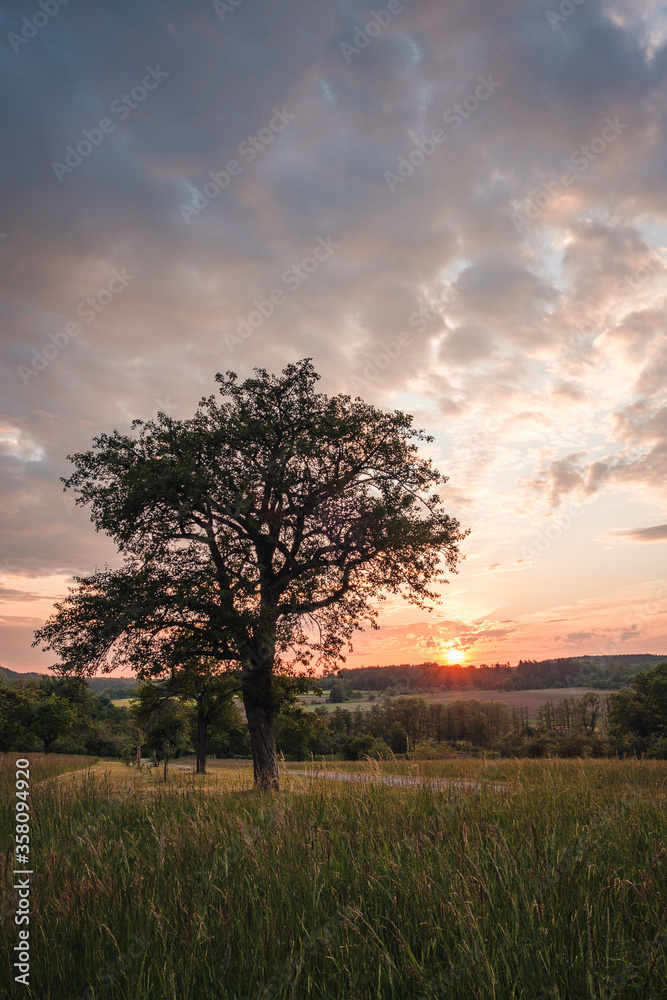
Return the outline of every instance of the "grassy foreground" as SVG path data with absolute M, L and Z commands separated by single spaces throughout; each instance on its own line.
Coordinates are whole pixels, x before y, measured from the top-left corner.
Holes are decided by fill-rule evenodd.
M 32 875 L 30 988 L 14 983 L 11 962 L 18 929 L 14 925 L 12 818 L 15 755 L 3 755 L 1 828 L 5 867 L 0 908 L 3 924 L 0 965 L 0 996 L 68 1000 L 82 997 L 145 1000 L 323 998 L 334 1000 L 457 998 L 464 1000 L 661 998 L 667 996 L 667 762 L 616 761 L 456 761 L 420 767 L 432 776 L 477 779 L 490 787 L 398 787 L 284 776 L 280 793 L 267 797 L 251 790 L 251 766 L 232 760 L 203 778 L 173 770 L 168 782 L 106 762 L 77 773 L 39 780 L 42 757 L 31 756 Z M 387 771 L 417 774 L 409 765 L 393 764 Z

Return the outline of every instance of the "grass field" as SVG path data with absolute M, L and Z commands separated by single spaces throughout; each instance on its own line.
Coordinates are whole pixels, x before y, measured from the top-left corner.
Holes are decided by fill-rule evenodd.
M 556 704 L 571 696 L 579 697 L 592 689 L 572 687 L 574 688 L 551 688 L 539 690 L 503 691 L 490 691 L 471 689 L 453 691 L 441 691 L 431 694 L 414 695 L 423 699 L 428 703 L 445 703 L 468 698 L 501 701 L 512 707 L 527 706 L 530 721 L 536 720 L 539 707 L 549 700 Z M 353 711 L 360 707 L 365 711 L 374 704 L 382 704 L 383 696 L 377 692 L 375 702 L 352 700 L 342 703 L 339 707 Z M 306 696 L 298 700 L 306 710 L 316 708 L 323 699 Z M 602 699 L 609 691 L 595 691 Z M 337 706 L 326 703 L 327 710 L 331 712 Z
M 267 796 L 253 791 L 250 763 L 218 760 L 205 777 L 172 768 L 166 785 L 159 775 L 104 761 L 70 774 L 62 773 L 68 762 L 31 754 L 31 986 L 13 985 L 12 952 L 18 933 L 13 923 L 12 844 L 14 756 L 4 755 L 0 769 L 5 874 L 2 892 L 1 983 L 10 984 L 1 996 L 56 1000 L 104 998 L 143 1000 L 313 998 L 320 1000 L 427 1000 L 453 998 L 464 1000 L 664 998 L 667 994 L 667 762 L 462 760 L 424 763 L 336 764 L 339 771 L 477 780 L 481 788 L 401 788 L 290 776 L 288 771 L 314 769 L 304 763 L 284 766 L 280 793 Z

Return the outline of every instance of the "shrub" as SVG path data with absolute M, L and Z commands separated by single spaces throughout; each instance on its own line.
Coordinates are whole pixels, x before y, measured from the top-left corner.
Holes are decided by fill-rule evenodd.
M 347 740 L 343 747 L 343 755 L 346 760 L 355 761 L 363 759 L 364 756 L 375 757 L 382 757 L 388 754 L 388 749 L 384 740 L 379 740 L 368 734 L 361 736 L 352 738 Z
M 416 745 L 412 754 L 412 758 L 416 760 L 438 760 L 457 759 L 457 752 L 450 746 L 444 743 L 439 744 L 431 739 L 420 742 Z

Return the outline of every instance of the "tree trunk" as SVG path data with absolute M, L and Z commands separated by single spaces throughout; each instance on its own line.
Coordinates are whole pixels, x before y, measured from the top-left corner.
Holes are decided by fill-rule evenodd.
M 243 701 L 249 728 L 253 760 L 255 785 L 266 791 L 278 790 L 278 766 L 273 708 L 271 697 L 271 668 L 263 668 L 254 672 L 243 682 Z
M 196 767 L 196 773 L 206 774 L 206 739 L 207 727 L 204 707 L 198 704 L 197 715 L 197 743 L 196 754 L 197 758 Z

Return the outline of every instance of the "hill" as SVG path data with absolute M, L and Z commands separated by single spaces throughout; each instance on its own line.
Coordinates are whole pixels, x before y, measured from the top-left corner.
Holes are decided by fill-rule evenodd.
M 131 677 L 109 677 L 104 675 L 99 677 L 87 678 L 88 686 L 95 692 L 107 691 L 117 697 L 126 697 L 118 693 L 136 687 L 137 683 L 136 679 Z M 34 672 L 23 673 L 4 667 L 0 666 L 0 677 L 9 683 L 19 681 L 25 682 L 38 681 L 45 677 L 51 677 L 55 675 L 47 672 L 40 673 Z
M 667 658 L 667 654 L 626 654 L 567 657 L 542 660 L 520 660 L 515 668 L 510 663 L 475 666 L 452 666 L 431 662 L 415 665 L 409 664 L 352 668 L 343 668 L 336 674 L 328 674 L 318 682 L 324 688 L 329 688 L 341 678 L 351 689 L 381 691 L 390 694 L 416 693 L 440 690 L 502 690 L 506 691 L 580 687 L 604 690 L 615 690 L 629 683 L 636 674 Z

